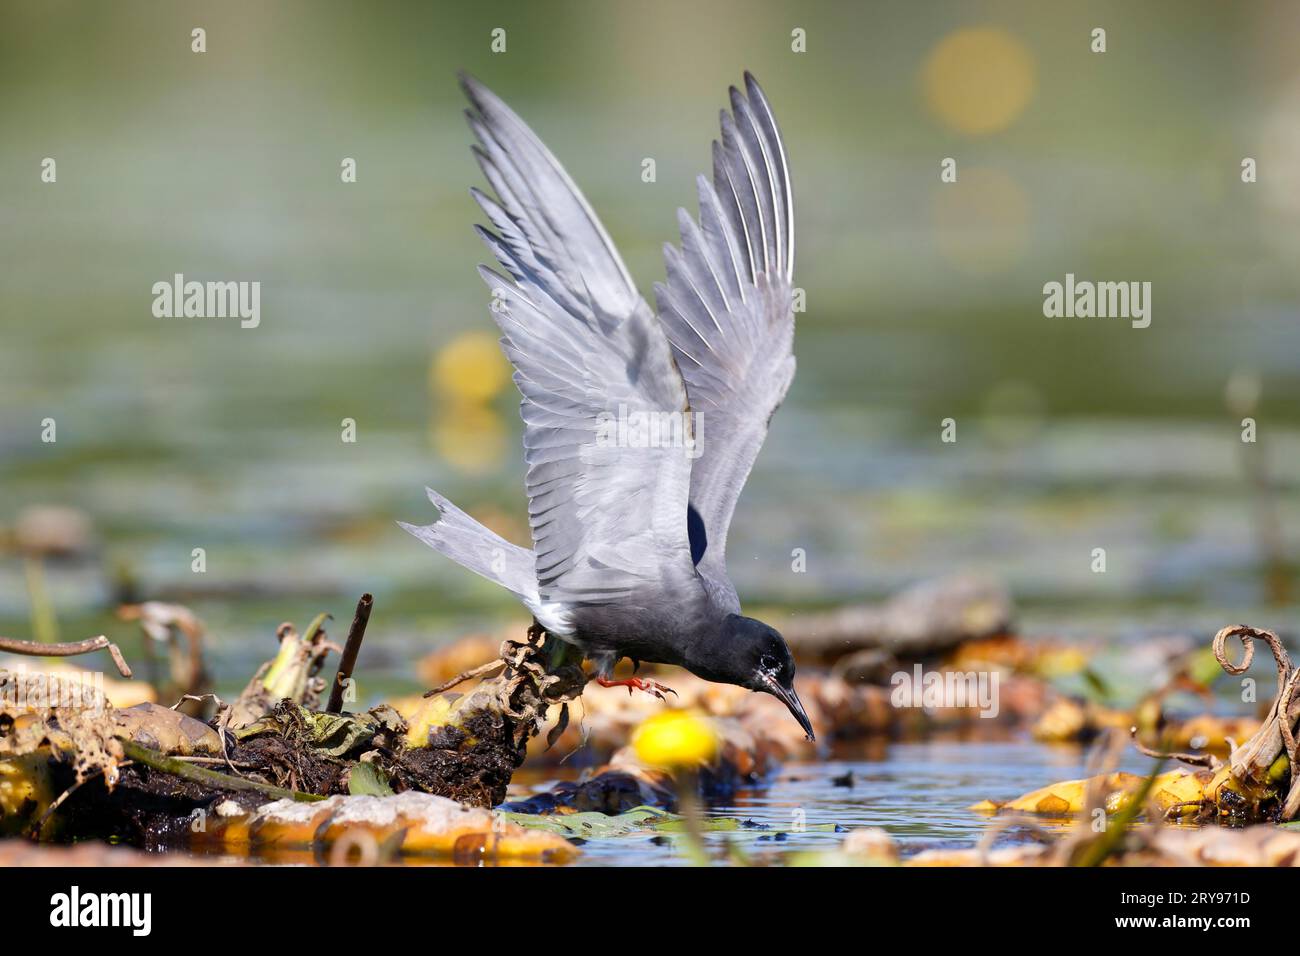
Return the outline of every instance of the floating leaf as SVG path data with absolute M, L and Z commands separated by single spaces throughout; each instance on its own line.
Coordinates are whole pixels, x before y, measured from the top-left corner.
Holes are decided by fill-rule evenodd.
M 522 827 L 566 836 L 587 839 L 608 838 L 651 828 L 658 821 L 680 818 L 664 810 L 643 806 L 615 815 L 610 815 L 598 812 L 586 812 L 537 815 L 515 812 L 500 812 L 501 816 Z

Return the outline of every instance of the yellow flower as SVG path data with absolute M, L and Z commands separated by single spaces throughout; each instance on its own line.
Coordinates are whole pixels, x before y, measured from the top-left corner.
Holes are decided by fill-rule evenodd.
M 666 768 L 691 767 L 709 762 L 717 752 L 718 742 L 714 728 L 709 720 L 693 713 L 681 710 L 666 710 L 649 718 L 638 727 L 632 738 L 633 747 L 639 759 L 649 765 Z

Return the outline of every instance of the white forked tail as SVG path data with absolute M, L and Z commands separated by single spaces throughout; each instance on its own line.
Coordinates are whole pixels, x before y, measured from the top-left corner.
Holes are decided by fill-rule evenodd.
M 398 522 L 401 527 L 431 547 L 464 567 L 505 588 L 517 596 L 543 626 L 558 635 L 569 632 L 567 618 L 562 609 L 552 604 L 542 605 L 536 584 L 535 557 L 532 551 L 510 543 L 481 524 L 434 490 L 426 488 L 429 499 L 440 510 L 439 520 L 427 527 Z
M 440 512 L 439 521 L 427 526 L 419 526 L 398 522 L 401 527 L 431 547 L 468 569 L 506 588 L 530 606 L 538 602 L 533 552 L 508 542 L 478 522 L 432 489 L 426 488 L 427 496 Z

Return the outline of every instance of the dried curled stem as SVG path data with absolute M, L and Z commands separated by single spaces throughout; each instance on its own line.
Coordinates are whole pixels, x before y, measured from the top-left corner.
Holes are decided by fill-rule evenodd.
M 1237 675 L 1245 672 L 1252 664 L 1254 653 L 1253 641 L 1256 637 L 1269 643 L 1279 674 L 1279 680 L 1283 681 L 1289 676 L 1292 666 L 1289 656 L 1277 635 L 1270 630 L 1242 625 L 1231 625 L 1220 630 L 1213 639 L 1213 650 L 1217 661 L 1227 673 Z M 1239 637 L 1244 649 L 1244 656 L 1240 665 L 1233 665 L 1226 656 L 1226 640 L 1233 636 Z
M 1239 625 L 1233 625 L 1221 629 L 1213 639 L 1212 648 L 1217 661 L 1226 673 L 1233 675 L 1238 675 L 1248 670 L 1253 660 L 1254 652 L 1253 637 L 1258 633 L 1255 629 Z M 1226 654 L 1226 641 L 1229 636 L 1238 636 L 1243 646 L 1243 661 L 1235 666 L 1228 658 Z
M 1278 689 L 1272 706 L 1263 726 L 1246 742 L 1234 750 L 1230 758 L 1234 775 L 1241 779 L 1259 779 L 1281 751 L 1286 754 L 1291 772 L 1291 786 L 1282 810 L 1282 820 L 1293 819 L 1300 810 L 1300 774 L 1297 770 L 1299 753 L 1292 723 L 1291 703 L 1300 678 L 1279 638 L 1270 630 L 1234 625 L 1221 629 L 1212 641 L 1216 659 L 1226 672 L 1236 675 L 1245 672 L 1253 657 L 1253 639 L 1258 638 L 1267 642 L 1273 654 L 1277 671 Z M 1234 665 L 1226 658 L 1225 645 L 1229 636 L 1237 636 L 1245 647 L 1242 664 Z
M 502 669 L 506 666 L 506 661 L 498 659 L 465 671 L 425 692 L 422 697 L 428 698 L 451 689 L 469 680 L 487 675 Z
M 1155 750 L 1144 745 L 1138 738 L 1138 729 L 1136 725 L 1130 727 L 1130 737 L 1135 748 L 1144 755 L 1159 759 L 1173 759 L 1190 765 L 1207 767 L 1216 770 L 1220 762 L 1213 754 L 1207 753 L 1164 752 Z
M 1277 670 L 1278 690 L 1276 709 L 1279 716 L 1279 729 L 1286 745 L 1288 756 L 1294 767 L 1296 759 L 1296 741 L 1288 718 L 1290 702 L 1294 688 L 1292 678 L 1294 670 L 1291 660 L 1280 640 L 1275 633 L 1266 629 L 1249 627 L 1244 625 L 1232 625 L 1222 629 L 1214 636 L 1213 649 L 1217 661 L 1227 673 L 1237 675 L 1247 671 L 1253 659 L 1253 639 L 1258 638 L 1267 642 L 1273 654 Z M 1237 636 L 1243 644 L 1244 656 L 1240 665 L 1232 665 L 1226 657 L 1225 644 L 1229 636 Z
M 132 672 L 117 646 L 103 634 L 83 641 L 58 643 L 44 643 L 4 637 L 0 637 L 0 650 L 26 656 L 44 656 L 61 657 L 81 655 L 107 649 L 122 676 L 128 679 L 132 677 Z
M 499 650 L 499 658 L 467 670 L 425 692 L 422 697 L 428 698 L 444 692 L 469 680 L 485 676 L 512 667 L 517 669 L 521 667 L 529 653 L 535 654 L 544 642 L 545 629 L 535 620 L 528 629 L 526 642 L 520 642 L 509 640 L 503 641 Z M 534 671 L 545 676 L 545 668 L 538 669 L 534 664 Z M 511 690 L 518 686 L 516 682 L 511 686 Z

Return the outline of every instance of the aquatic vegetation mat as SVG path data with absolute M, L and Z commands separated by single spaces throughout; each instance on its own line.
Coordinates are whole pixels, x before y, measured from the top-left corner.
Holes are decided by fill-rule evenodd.
M 352 820 L 353 805 L 334 806 L 330 799 L 399 800 L 391 809 L 415 812 L 410 795 L 448 800 L 450 806 L 422 803 L 416 817 L 397 827 L 408 834 L 394 846 L 401 851 L 446 848 L 416 824 L 454 817 L 450 807 L 489 808 L 504 800 L 505 789 L 550 706 L 580 692 L 586 677 L 572 664 L 550 669 L 542 634 L 503 646 L 497 676 L 464 693 L 434 693 L 410 722 L 387 704 L 359 713 L 318 710 L 327 683 L 318 676 L 329 652 L 340 650 L 327 639 L 323 614 L 301 634 L 288 622 L 277 630 L 277 654 L 259 668 L 238 698 L 226 704 L 208 695 L 186 695 L 180 703 L 216 704 L 216 712 L 207 722 L 150 702 L 119 709 L 101 697 L 88 706 L 64 706 L 62 694 L 36 700 L 5 697 L 0 709 L 0 833 L 51 839 L 109 838 L 144 846 L 190 845 L 235 831 L 232 822 L 273 801 L 316 806 L 312 814 L 339 811 L 338 821 Z M 372 599 L 363 597 L 334 687 L 342 686 L 353 663 Z M 254 816 L 245 823 L 259 833 L 280 818 Z M 116 648 L 99 639 L 78 652 Z M 493 851 L 509 857 L 515 852 L 496 838 Z M 371 807 L 372 822 L 384 816 Z M 491 819 L 473 818 L 487 828 Z
M 913 665 L 902 648 L 924 646 L 931 669 L 1000 670 L 1008 721 L 1044 740 L 1100 738 L 1100 756 L 1086 777 L 1052 783 L 1017 797 L 974 805 L 991 819 L 985 840 L 973 850 L 912 853 L 880 830 L 858 829 L 836 851 L 777 853 L 792 831 L 736 814 L 706 814 L 701 800 L 728 801 L 745 788 L 764 787 L 781 764 L 821 756 L 770 698 L 676 674 L 671 702 L 588 685 L 588 677 L 565 647 L 534 626 L 523 639 L 466 641 L 428 657 L 420 667 L 435 689 L 356 712 L 341 708 L 374 602 L 363 595 L 343 647 L 330 641 L 323 613 L 301 632 L 288 622 L 277 629 L 275 651 L 232 701 L 202 691 L 202 624 L 177 605 L 138 605 L 128 616 L 169 649 L 168 685 L 186 689 L 171 709 L 147 699 L 122 707 L 100 698 L 88 706 L 66 706 L 65 693 L 79 678 L 66 664 L 37 699 L 0 696 L 0 834 L 52 843 L 99 838 L 141 847 L 325 864 L 425 862 L 564 863 L 593 841 L 647 839 L 697 862 L 761 865 L 834 862 L 867 865 L 1091 865 L 1173 860 L 1294 862 L 1295 832 L 1249 826 L 1295 817 L 1295 670 L 1275 634 L 1253 628 L 1227 627 L 1214 638 L 1209 655 L 1219 671 L 1237 675 L 1249 665 L 1255 640 L 1268 642 L 1278 667 L 1278 690 L 1265 719 L 1166 716 L 1160 690 L 1129 711 L 1106 704 L 1102 679 L 1096 699 L 1079 701 L 1051 690 L 1054 675 L 1088 673 L 1087 651 L 1001 633 L 1007 617 L 995 596 L 969 586 L 924 590 L 869 614 L 874 630 L 823 669 L 800 673 L 800 690 L 819 725 L 840 738 L 949 726 L 990 727 L 973 706 L 915 710 L 893 706 L 887 681 L 891 668 Z M 546 766 L 578 753 L 589 762 L 580 777 L 507 801 L 507 787 L 525 759 Z M 1119 773 L 1111 758 L 1127 738 L 1158 761 L 1149 774 Z M 1249 839 L 1169 836 L 1209 822 L 1248 828 Z M 155 696 L 137 680 L 112 689 L 117 700 Z M 114 652 L 104 639 L 75 644 L 79 653 Z M 1225 642 L 1235 635 L 1244 646 L 1242 663 L 1229 661 Z M 1011 847 L 993 845 L 1010 830 L 1035 842 Z M 801 824 L 799 831 L 840 832 L 836 823 Z M 340 661 L 332 682 L 321 676 L 332 655 Z M 1209 683 L 1200 658 L 1193 687 Z M 939 603 L 928 611 L 918 595 Z

